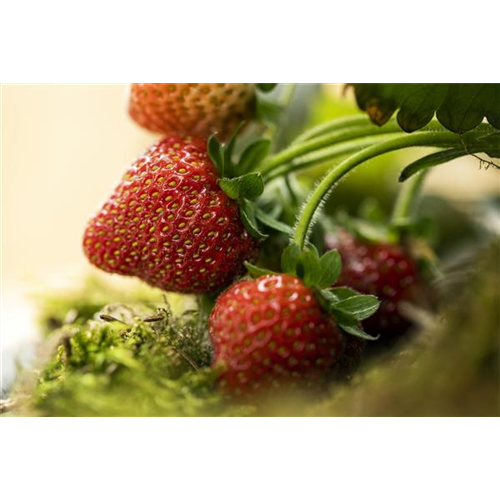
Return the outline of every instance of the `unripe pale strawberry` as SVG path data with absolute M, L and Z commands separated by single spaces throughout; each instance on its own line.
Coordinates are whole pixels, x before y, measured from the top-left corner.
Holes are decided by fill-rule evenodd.
M 129 114 L 140 125 L 152 131 L 167 134 L 189 134 L 207 136 L 218 131 L 220 137 L 227 137 L 241 121 L 247 120 L 253 116 L 255 105 L 255 93 L 254 84 L 242 83 L 134 83 L 131 87 L 129 102 Z

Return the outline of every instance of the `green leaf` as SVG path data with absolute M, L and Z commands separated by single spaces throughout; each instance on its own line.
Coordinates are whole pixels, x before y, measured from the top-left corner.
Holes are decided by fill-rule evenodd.
M 245 261 L 244 264 L 249 273 L 253 278 L 257 278 L 261 276 L 271 275 L 276 274 L 278 274 L 274 272 L 266 269 L 264 269 L 254 265 L 247 261 Z
M 332 308 L 337 311 L 349 316 L 358 321 L 365 320 L 376 312 L 380 303 L 376 296 L 368 295 L 357 295 L 340 301 L 332 305 Z
M 264 189 L 264 184 L 260 173 L 251 173 L 243 176 L 232 178 L 223 178 L 218 181 L 219 185 L 228 197 L 235 200 L 244 198 L 252 200 L 261 195 Z
M 375 337 L 372 336 L 363 331 L 359 326 L 355 324 L 351 324 L 344 322 L 337 322 L 338 326 L 346 333 L 366 340 L 373 341 L 380 339 L 380 334 Z
M 340 254 L 339 254 L 338 250 L 332 250 L 322 255 L 319 262 L 320 266 L 320 272 L 318 280 L 316 284 L 319 288 L 325 288 L 330 286 L 337 281 L 341 273 L 342 266 Z
M 296 268 L 296 275 L 303 280 L 305 285 L 310 287 L 317 286 L 319 280 L 321 276 L 320 258 L 316 249 L 314 246 L 310 246 L 303 250 L 298 260 Z
M 301 255 L 301 249 L 296 243 L 292 243 L 284 249 L 281 258 L 281 268 L 284 273 L 291 274 L 295 275 L 296 269 L 297 264 Z
M 260 173 L 250 173 L 239 177 L 240 181 L 240 197 L 245 199 L 253 200 L 257 198 L 263 193 L 264 189 L 264 183 L 262 177 Z
M 349 287 L 335 287 L 322 291 L 328 293 L 330 298 L 330 302 L 338 302 L 350 298 L 354 296 L 358 296 L 361 294 Z
M 257 219 L 264 225 L 284 234 L 291 235 L 293 231 L 292 227 L 282 222 L 277 220 L 273 217 L 262 210 L 256 206 L 255 214 Z
M 240 215 L 243 223 L 249 234 L 255 238 L 259 240 L 265 240 L 268 236 L 260 231 L 255 217 L 255 208 L 253 203 L 244 199 L 240 201 Z
M 367 112 L 374 123 L 382 125 L 388 121 L 395 111 L 399 109 L 397 120 L 402 129 L 408 132 L 417 130 L 428 124 L 435 114 L 442 125 L 453 132 L 464 133 L 477 127 L 485 117 L 493 127 L 500 129 L 500 84 L 432 84 L 428 83 L 418 84 L 401 84 L 380 83 L 376 84 L 354 84 L 355 95 L 359 107 Z
M 256 85 L 259 90 L 263 92 L 269 92 L 273 90 L 277 85 L 277 83 L 257 83 Z
M 323 275 L 320 262 L 321 262 L 318 252 L 315 246 L 309 245 L 303 250 L 295 243 L 291 243 L 283 252 L 281 262 L 282 271 L 295 276 L 303 280 L 305 285 L 311 287 L 318 287 L 318 284 L 321 280 Z M 327 259 L 331 259 L 330 255 Z
M 221 188 L 228 197 L 236 201 L 240 196 L 240 192 L 241 182 L 240 178 L 222 178 L 218 180 L 218 183 Z
M 245 123 L 246 122 L 240 122 L 233 132 L 227 144 L 224 144 L 223 148 L 222 148 L 224 169 L 225 173 L 228 177 L 235 177 L 234 166 L 232 159 L 234 149 L 236 142 L 237 136 L 241 130 Z
M 500 132 L 489 125 L 483 123 L 477 127 L 474 131 L 464 134 L 462 138 L 466 148 L 471 153 L 475 153 L 484 152 L 494 159 L 500 157 Z
M 413 162 L 404 169 L 400 175 L 399 179 L 400 183 L 405 181 L 420 171 L 426 169 L 442 164 L 446 163 L 460 157 L 468 155 L 468 153 L 464 148 L 456 149 L 455 148 L 437 152 L 423 157 Z
M 269 151 L 271 143 L 268 139 L 261 139 L 254 142 L 249 146 L 245 150 L 241 156 L 237 168 L 239 175 L 243 174 L 253 167 L 260 163 L 267 155 Z
M 215 166 L 220 177 L 224 177 L 224 161 L 223 146 L 214 134 L 208 140 L 207 149 L 210 157 Z

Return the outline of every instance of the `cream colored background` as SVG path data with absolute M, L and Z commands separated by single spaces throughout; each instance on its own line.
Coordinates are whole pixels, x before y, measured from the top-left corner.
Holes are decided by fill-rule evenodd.
M 127 85 L 3 85 L 2 90 L 2 261 L 3 269 L 2 338 L 4 349 L 36 334 L 32 320 L 32 305 L 26 298 L 31 292 L 60 284 L 77 284 L 82 272 L 91 269 L 81 250 L 82 231 L 89 216 L 99 207 L 109 194 L 127 166 L 149 145 L 155 141 L 156 136 L 141 129 L 130 120 L 126 112 Z M 479 172 L 477 161 L 468 159 L 439 168 L 430 178 L 428 187 L 459 197 L 476 195 L 478 191 L 471 189 L 471 183 L 481 187 L 481 192 L 499 192 L 499 175 L 492 170 Z
M 2 85 L 2 299 L 1 332 L 3 349 L 8 350 L 36 335 L 33 319 L 33 305 L 28 296 L 46 288 L 77 284 L 82 274 L 90 268 L 81 250 L 82 230 L 91 214 L 99 207 L 118 181 L 126 167 L 149 145 L 155 141 L 156 136 L 141 129 L 130 120 L 126 112 L 127 85 Z

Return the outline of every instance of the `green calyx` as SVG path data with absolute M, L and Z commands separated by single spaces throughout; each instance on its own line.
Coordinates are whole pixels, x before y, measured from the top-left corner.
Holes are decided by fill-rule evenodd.
M 338 250 L 331 250 L 320 256 L 316 248 L 312 245 L 307 245 L 302 251 L 297 244 L 292 243 L 283 251 L 281 264 L 282 270 L 303 280 L 304 284 L 313 289 L 317 298 L 323 309 L 334 317 L 337 324 L 345 333 L 360 337 L 367 340 L 375 340 L 379 337 L 373 337 L 362 330 L 359 322 L 366 319 L 377 311 L 380 303 L 376 296 L 370 295 L 363 295 L 347 287 L 331 287 L 341 275 L 342 267 L 341 258 Z
M 264 185 L 262 178 L 259 173 L 251 173 L 233 178 L 223 178 L 219 180 L 219 185 L 229 198 L 236 200 L 244 199 L 253 200 L 259 197 L 263 193 Z
M 305 285 L 313 290 L 318 301 L 324 310 L 333 316 L 337 324 L 345 333 L 369 340 L 376 340 L 380 337 L 373 337 L 362 330 L 359 322 L 366 319 L 376 312 L 380 303 L 376 296 L 370 295 L 363 295 L 348 287 L 331 287 L 341 275 L 342 267 L 340 253 L 336 250 L 331 250 L 320 256 L 315 246 L 307 245 L 302 251 L 297 244 L 291 243 L 283 252 L 281 260 L 281 268 L 284 273 L 297 277 L 303 281 Z M 246 262 L 245 265 L 250 274 L 254 278 L 275 273 Z
M 239 205 L 242 222 L 250 235 L 259 240 L 265 240 L 268 235 L 261 230 L 261 225 L 290 234 L 292 229 L 277 220 L 272 216 L 266 213 L 254 203 L 262 194 L 264 190 L 264 182 L 260 173 L 249 171 L 256 165 L 262 161 L 268 154 L 271 143 L 268 139 L 259 139 L 253 142 L 245 148 L 236 161 L 235 158 L 236 137 L 243 125 L 242 123 L 235 131 L 229 141 L 225 144 L 220 142 L 214 134 L 209 138 L 207 147 L 209 155 L 219 174 L 220 178 L 218 182 L 220 187 L 229 198 L 236 201 Z

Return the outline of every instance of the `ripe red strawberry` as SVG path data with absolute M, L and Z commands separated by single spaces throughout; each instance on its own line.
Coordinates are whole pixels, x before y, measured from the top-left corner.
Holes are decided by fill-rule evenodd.
M 244 270 L 243 261 L 255 256 L 257 243 L 246 231 L 241 221 L 237 203 L 227 197 L 217 184 L 217 173 L 207 153 L 205 138 L 180 138 L 175 136 L 166 138 L 153 146 L 131 166 L 111 197 L 87 226 L 84 237 L 84 251 L 93 264 L 108 272 L 138 277 L 150 284 L 164 290 L 188 293 L 211 291 L 227 285 Z
M 140 125 L 152 131 L 164 133 L 195 134 L 207 136 L 217 131 L 221 137 L 226 137 L 240 122 L 249 118 L 253 115 L 255 91 L 253 84 L 224 83 L 194 84 L 182 83 L 178 84 L 166 83 L 136 83 L 131 86 L 129 105 L 129 112 L 132 118 Z
M 299 279 L 285 274 L 263 276 L 255 280 L 245 280 L 235 283 L 219 297 L 210 317 L 210 334 L 214 349 L 214 364 L 223 367 L 219 383 L 233 394 L 244 394 L 285 383 L 301 382 L 320 379 L 332 367 L 342 350 L 343 336 L 333 320 L 324 313 L 313 294 Z
M 332 249 L 338 249 L 342 259 L 342 274 L 336 284 L 338 286 L 348 286 L 361 293 L 375 295 L 382 301 L 379 310 L 372 316 L 363 322 L 363 326 L 368 333 L 381 335 L 381 340 L 399 336 L 407 330 L 410 324 L 400 313 L 400 304 L 404 301 L 413 302 L 418 279 L 414 261 L 405 253 L 402 247 L 385 243 L 370 244 L 354 238 L 350 233 L 342 230 L 337 237 L 333 236 L 327 237 L 327 248 Z

